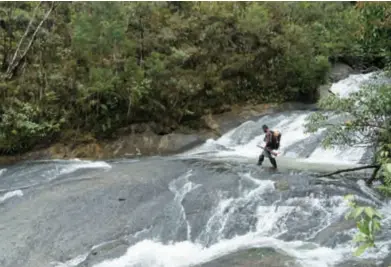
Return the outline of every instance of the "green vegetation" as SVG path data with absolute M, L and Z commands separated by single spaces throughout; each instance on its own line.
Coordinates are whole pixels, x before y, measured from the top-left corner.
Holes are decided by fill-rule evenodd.
M 381 180 L 381 185 L 376 188 L 387 196 L 391 196 L 391 93 L 391 85 L 386 83 L 379 83 L 363 87 L 359 92 L 351 94 L 348 98 L 343 99 L 332 95 L 319 101 L 320 111 L 311 116 L 306 127 L 309 132 L 314 132 L 322 128 L 326 129 L 327 136 L 323 141 L 324 147 L 341 146 L 355 146 L 366 145 L 375 146 L 376 150 L 373 165 L 374 170 L 372 176 L 367 179 L 367 184 L 371 186 L 374 180 Z M 389 3 L 379 3 L 359 2 L 357 5 L 359 13 L 358 19 L 363 23 L 358 49 L 362 55 L 361 59 L 355 61 L 360 63 L 367 61 L 386 66 L 386 76 L 391 76 L 388 70 L 390 67 L 391 43 L 388 37 L 391 32 L 391 22 L 390 18 L 391 10 Z M 345 196 L 351 209 L 345 218 L 356 220 L 358 232 L 353 240 L 359 245 L 354 255 L 360 256 L 367 248 L 376 247 L 376 233 L 381 231 L 381 216 L 375 208 L 358 204 L 352 195 Z
M 73 2 L 15 2 L 0 3 L 0 101 L 0 154 L 20 153 L 55 141 L 78 140 L 115 137 L 121 128 L 138 123 L 153 123 L 155 133 L 165 134 L 183 125 L 193 125 L 203 115 L 224 110 L 227 105 L 250 102 L 317 101 L 316 87 L 325 82 L 331 63 L 340 61 L 362 69 L 375 66 L 383 69 L 390 61 L 391 8 L 389 2 Z M 379 189 L 386 194 L 391 194 L 391 85 L 368 87 L 346 99 L 331 96 L 320 102 L 320 107 L 329 112 L 313 115 L 307 129 L 312 132 L 326 126 L 328 134 L 324 141 L 325 146 L 376 144 L 375 171 L 368 184 L 377 178 L 383 182 Z M 356 240 L 361 244 L 357 254 L 375 245 L 375 234 L 379 229 L 379 215 L 375 210 L 350 202 L 360 233 Z M 346 115 L 342 123 L 329 123 L 330 115 Z
M 326 131 L 326 136 L 323 142 L 324 147 L 341 146 L 375 146 L 376 150 L 373 165 L 374 171 L 371 177 L 367 179 L 367 184 L 371 185 L 375 179 L 381 180 L 382 184 L 376 188 L 387 196 L 391 196 L 391 84 L 387 83 L 378 83 L 363 87 L 360 91 L 352 94 L 347 98 L 342 98 L 332 95 L 319 101 L 319 105 L 322 111 L 315 113 L 310 117 L 306 127 L 309 132 L 314 132 L 325 127 Z M 347 215 L 347 218 L 356 220 L 359 231 L 354 240 L 360 245 L 357 249 L 355 255 L 361 255 L 368 248 L 375 246 L 375 235 L 380 229 L 380 214 L 372 207 L 358 205 L 350 194 L 347 198 L 352 211 Z
M 165 134 L 182 125 L 190 124 L 209 112 L 219 112 L 232 103 L 289 101 L 316 101 L 316 88 L 323 83 L 332 62 L 345 61 L 362 68 L 374 65 L 382 68 L 389 55 L 389 22 L 385 19 L 390 11 L 388 3 L 314 2 L 105 2 L 2 2 L 0 6 L 0 85 L 1 89 L 0 152 L 4 154 L 20 153 L 39 145 L 46 145 L 57 140 L 92 138 L 114 138 L 119 129 L 135 123 L 154 122 L 156 134 Z
M 367 248 L 375 247 L 375 235 L 381 228 L 380 222 L 381 216 L 377 210 L 372 207 L 368 206 L 360 206 L 355 203 L 353 195 L 347 195 L 345 200 L 348 200 L 348 204 L 351 208 L 351 211 L 344 217 L 347 219 L 352 219 L 356 220 L 359 231 L 354 238 L 354 242 L 355 242 L 361 245 L 356 249 L 355 254 L 356 256 L 360 256 Z

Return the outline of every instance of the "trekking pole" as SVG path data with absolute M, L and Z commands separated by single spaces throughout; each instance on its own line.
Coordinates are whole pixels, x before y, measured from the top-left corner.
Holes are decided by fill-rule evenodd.
M 277 156 L 280 154 L 277 152 L 275 152 L 267 148 L 260 145 L 256 145 L 259 147 L 263 149 L 267 149 L 272 155 Z

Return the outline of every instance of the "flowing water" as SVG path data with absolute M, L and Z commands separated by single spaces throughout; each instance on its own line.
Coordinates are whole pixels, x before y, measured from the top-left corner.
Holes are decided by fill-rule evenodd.
M 106 267 L 265 266 L 387 266 L 391 263 L 391 203 L 384 200 L 375 191 L 366 187 L 360 175 L 335 179 L 315 178 L 318 171 L 331 171 L 337 167 L 364 164 L 372 158 L 369 148 L 342 148 L 329 151 L 320 146 L 324 131 L 312 135 L 303 133 L 303 124 L 310 111 L 298 111 L 270 115 L 245 123 L 216 140 L 210 140 L 197 148 L 172 157 L 152 157 L 135 160 L 91 161 L 40 161 L 23 163 L 0 169 L 0 267 L 20 267 Z M 361 202 L 377 206 L 383 214 L 383 231 L 380 235 L 377 248 L 371 249 L 358 258 L 353 256 L 354 246 L 351 239 L 356 232 L 353 222 L 343 219 L 348 208 L 342 196 L 353 193 Z M 275 172 L 255 165 L 260 150 L 256 146 L 263 138 L 261 127 L 264 123 L 283 132 L 281 154 L 277 158 L 281 171 Z M 371 74 L 350 77 L 333 85 L 332 90 L 346 95 L 349 91 L 357 90 L 359 83 L 371 79 Z

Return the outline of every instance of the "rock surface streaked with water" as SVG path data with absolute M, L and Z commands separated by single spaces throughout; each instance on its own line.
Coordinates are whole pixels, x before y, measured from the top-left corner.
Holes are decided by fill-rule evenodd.
M 256 121 L 249 121 L 234 129 L 217 140 L 210 140 L 197 148 L 172 157 L 150 157 L 137 160 L 89 161 L 51 161 L 29 162 L 3 168 L 0 174 L 0 267 L 44 267 L 48 266 L 77 267 L 162 267 L 279 266 L 386 266 L 390 263 L 391 203 L 385 201 L 374 191 L 366 187 L 362 180 L 345 177 L 338 179 L 317 179 L 314 174 L 319 169 L 327 169 L 333 164 L 354 165 L 366 162 L 367 149 L 355 148 L 326 151 L 320 147 L 322 132 L 312 135 L 303 134 L 303 122 L 310 112 L 299 111 L 265 116 Z M 356 230 L 353 223 L 343 218 L 348 208 L 342 196 L 350 193 L 355 194 L 361 201 L 378 206 L 384 216 L 384 229 L 379 238 L 378 247 L 368 251 L 358 258 L 354 258 L 352 238 Z M 255 145 L 263 139 L 261 128 L 263 122 L 283 132 L 280 162 L 282 171 L 273 172 L 255 165 L 259 150 Z M 367 79 L 364 74 L 359 80 L 355 75 L 332 86 L 344 92 L 344 84 L 357 83 Z

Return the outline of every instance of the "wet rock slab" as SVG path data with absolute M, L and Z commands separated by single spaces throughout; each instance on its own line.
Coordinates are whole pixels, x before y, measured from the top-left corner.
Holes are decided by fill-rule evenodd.
M 272 248 L 253 248 L 245 250 L 236 252 L 211 261 L 200 265 L 194 266 L 195 267 L 254 267 L 266 266 L 269 267 L 281 267 L 285 266 L 294 267 L 299 267 L 300 265 L 296 263 L 294 259 L 287 255 Z

